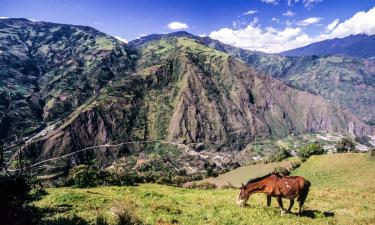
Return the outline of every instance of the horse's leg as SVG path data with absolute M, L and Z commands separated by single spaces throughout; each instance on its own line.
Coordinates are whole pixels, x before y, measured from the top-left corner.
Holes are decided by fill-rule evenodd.
M 267 196 L 267 207 L 269 207 L 271 203 L 271 196 Z
M 277 197 L 277 200 L 281 211 L 281 215 L 284 215 L 285 213 L 285 208 L 284 210 L 283 205 L 282 198 L 281 197 Z
M 291 212 L 291 210 L 294 204 L 294 198 L 293 198 L 291 199 L 290 200 L 290 204 L 288 210 L 288 212 Z
M 299 215 L 300 217 L 303 207 L 303 206 L 309 192 L 309 188 L 311 184 L 309 183 L 311 182 L 307 181 L 306 182 L 303 187 L 301 192 L 298 198 L 299 204 Z

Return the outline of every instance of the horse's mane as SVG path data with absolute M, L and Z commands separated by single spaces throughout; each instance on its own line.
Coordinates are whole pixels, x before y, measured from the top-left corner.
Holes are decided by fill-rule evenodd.
M 257 182 L 266 178 L 272 175 L 281 176 L 277 173 L 271 173 L 267 174 L 263 176 L 252 179 L 247 182 L 246 185 L 252 183 Z

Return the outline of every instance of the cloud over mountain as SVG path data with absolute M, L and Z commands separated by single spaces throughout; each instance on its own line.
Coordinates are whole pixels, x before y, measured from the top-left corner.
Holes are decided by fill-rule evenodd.
M 187 29 L 190 27 L 185 23 L 183 23 L 175 21 L 176 22 L 172 22 L 167 25 L 168 28 L 172 30 L 176 30 Z

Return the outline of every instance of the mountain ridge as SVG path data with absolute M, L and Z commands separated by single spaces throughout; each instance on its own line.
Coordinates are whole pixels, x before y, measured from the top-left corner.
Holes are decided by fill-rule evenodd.
M 321 55 L 345 55 L 355 57 L 367 58 L 371 58 L 375 56 L 375 35 L 359 34 L 355 35 L 351 35 L 346 37 L 340 38 L 329 39 L 317 42 L 298 48 L 282 52 L 279 54 L 286 56 L 298 56 Z
M 260 72 L 281 80 L 291 86 L 300 90 L 308 91 L 311 93 L 321 95 L 333 103 L 345 109 L 347 109 L 371 125 L 375 124 L 375 114 L 371 112 L 375 111 L 375 102 L 373 97 L 375 94 L 375 61 L 356 57 L 334 55 L 322 56 L 315 55 L 298 57 L 294 56 L 283 56 L 276 54 L 269 54 L 261 52 L 246 50 L 224 44 L 219 41 L 206 37 L 199 37 L 185 32 L 178 35 L 184 34 L 196 40 L 205 45 L 227 53 L 230 55 L 239 59 Z M 168 35 L 152 35 L 154 36 L 141 39 L 143 44 L 158 39 L 171 37 Z M 130 42 L 131 45 L 138 42 Z

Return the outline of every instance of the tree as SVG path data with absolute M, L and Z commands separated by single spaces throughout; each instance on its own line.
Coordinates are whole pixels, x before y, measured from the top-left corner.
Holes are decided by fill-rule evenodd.
M 321 145 L 317 143 L 310 143 L 304 146 L 299 150 L 298 154 L 302 159 L 306 159 L 310 157 L 312 155 L 320 155 L 325 153 L 325 151 Z
M 343 138 L 336 144 L 336 148 L 337 152 L 341 153 L 346 152 L 350 152 L 355 151 L 355 145 L 354 141 L 350 138 Z
M 72 176 L 72 179 L 74 183 L 77 187 L 83 188 L 90 187 L 94 187 L 98 185 L 101 179 L 101 173 L 99 168 L 94 165 L 88 165 L 82 164 L 73 168 L 70 172 Z

